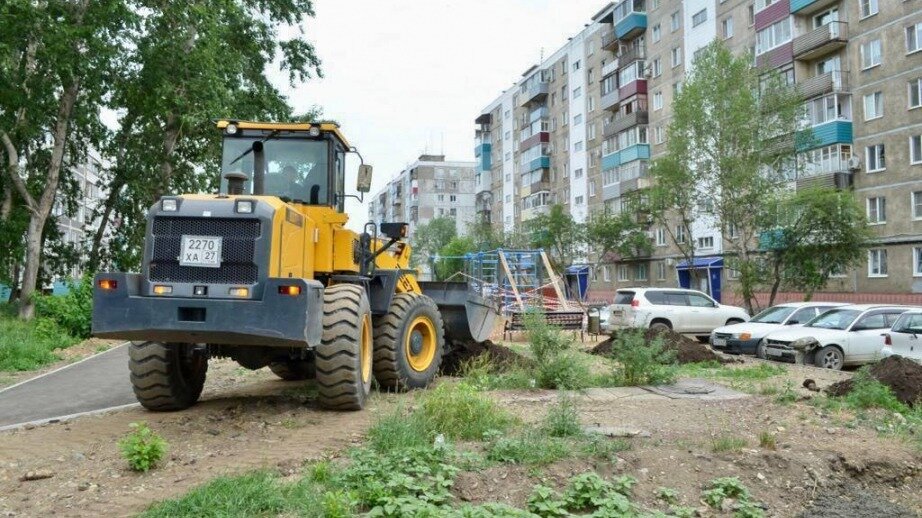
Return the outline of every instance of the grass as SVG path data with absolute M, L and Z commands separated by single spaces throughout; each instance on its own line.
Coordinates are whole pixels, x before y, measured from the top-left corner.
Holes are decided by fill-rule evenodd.
M 779 365 L 760 364 L 753 366 L 735 368 L 725 366 L 717 362 L 704 362 L 681 365 L 679 369 L 679 375 L 685 377 L 712 378 L 717 379 L 739 381 L 762 381 L 787 373 L 786 367 Z
M 717 453 L 738 452 L 748 445 L 748 441 L 744 438 L 733 436 L 724 436 L 713 439 L 711 443 L 711 448 L 712 452 Z
M 759 443 L 762 448 L 771 450 L 775 450 L 777 447 L 776 437 L 772 432 L 764 431 L 759 434 Z
M 15 306 L 8 304 L 0 304 L 0 371 L 13 372 L 34 370 L 61 359 L 55 352 L 77 344 L 79 340 L 70 336 L 59 328 L 53 321 L 43 318 L 38 318 L 28 322 L 19 320 L 15 315 Z

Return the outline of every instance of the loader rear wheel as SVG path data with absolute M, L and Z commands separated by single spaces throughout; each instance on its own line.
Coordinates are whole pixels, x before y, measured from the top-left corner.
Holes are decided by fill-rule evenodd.
M 424 388 L 430 384 L 437 374 L 441 362 L 444 346 L 443 320 L 435 302 L 427 296 L 415 293 L 402 293 L 394 296 L 387 314 L 376 321 L 375 330 L 375 342 L 374 369 L 375 377 L 381 387 L 387 389 L 409 389 Z
M 315 368 L 321 406 L 331 409 L 346 410 L 361 410 L 364 406 L 371 387 L 373 345 L 372 322 L 369 302 L 365 289 L 355 285 L 341 284 L 324 289 L 323 333 L 321 343 L 315 350 Z
M 172 411 L 185 409 L 196 403 L 202 392 L 206 376 L 208 359 L 204 350 L 195 348 L 193 344 L 165 344 L 158 342 L 132 342 L 129 351 L 129 361 L 130 379 L 137 399 L 144 408 L 154 411 Z
M 310 360 L 290 360 L 281 362 L 274 362 L 269 365 L 270 370 L 281 379 L 287 381 L 297 381 L 314 378 L 315 376 L 315 369 L 314 362 Z

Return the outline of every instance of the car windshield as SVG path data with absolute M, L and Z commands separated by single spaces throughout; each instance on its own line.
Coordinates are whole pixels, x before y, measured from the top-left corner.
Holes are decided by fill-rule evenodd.
M 774 306 L 764 310 L 751 319 L 750 322 L 775 324 L 779 324 L 783 322 L 797 309 L 796 307 L 782 306 Z
M 843 330 L 849 327 L 861 313 L 861 310 L 847 309 L 833 309 L 822 314 L 816 317 L 806 324 L 805 327 L 809 327 L 831 329 Z
M 247 177 L 243 187 L 246 194 L 253 194 L 253 181 L 255 158 L 252 148 L 254 142 L 263 141 L 265 160 L 264 194 L 314 204 L 326 203 L 327 199 L 329 177 L 328 173 L 329 143 L 323 140 L 284 138 L 242 137 L 240 138 L 225 138 L 223 149 L 221 191 L 227 193 L 227 181 L 223 176 L 228 173 L 241 173 Z

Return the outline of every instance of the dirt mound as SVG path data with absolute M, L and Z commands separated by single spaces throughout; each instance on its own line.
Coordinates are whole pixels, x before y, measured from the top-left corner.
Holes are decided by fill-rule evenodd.
M 648 329 L 643 333 L 646 340 L 651 341 L 657 338 L 661 338 L 666 349 L 676 351 L 677 361 L 681 364 L 715 361 L 725 363 L 723 359 L 706 345 L 684 336 L 671 330 L 658 330 Z M 617 339 L 619 332 L 614 330 L 611 337 L 595 346 L 590 352 L 592 354 L 606 356 L 611 354 L 614 343 Z
M 905 404 L 912 406 L 922 403 L 922 365 L 900 356 L 890 356 L 870 367 L 868 372 L 871 377 L 890 387 L 896 397 Z M 833 384 L 827 389 L 827 393 L 832 396 L 844 396 L 851 392 L 854 387 L 854 380 L 850 379 Z
M 519 367 L 530 367 L 534 365 L 534 361 L 521 355 L 509 348 L 488 340 L 484 342 L 454 342 L 450 344 L 448 351 L 443 357 L 441 370 L 444 375 L 458 375 L 466 362 L 484 355 L 489 355 L 490 363 L 496 368 L 501 370 Z
M 845 516 L 857 518 L 875 518 L 884 516 L 894 518 L 915 518 L 919 515 L 911 510 L 900 505 L 888 501 L 885 497 L 864 491 L 853 491 L 843 494 L 834 494 L 824 493 L 820 494 L 810 507 L 800 514 L 798 518 L 837 518 Z

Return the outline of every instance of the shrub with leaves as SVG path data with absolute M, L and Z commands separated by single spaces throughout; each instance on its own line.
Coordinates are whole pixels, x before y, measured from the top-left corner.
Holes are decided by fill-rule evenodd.
M 560 396 L 556 405 L 550 407 L 544 421 L 543 429 L 549 435 L 553 437 L 575 437 L 583 434 L 582 427 L 580 424 L 576 406 L 572 399 L 566 396 Z
M 662 337 L 657 337 L 648 342 L 643 330 L 637 329 L 621 331 L 614 339 L 612 346 L 612 356 L 617 362 L 614 374 L 618 383 L 626 386 L 666 384 L 674 381 L 677 374 L 674 351 L 665 349 Z
M 166 452 L 167 444 L 165 440 L 149 428 L 147 424 L 142 422 L 130 423 L 133 430 L 119 441 L 119 447 L 123 456 L 133 471 L 147 472 L 159 462 Z
M 565 495 L 566 500 L 570 507 L 574 509 L 581 510 L 587 509 L 591 507 L 596 508 L 602 505 L 603 503 L 614 490 L 612 484 L 606 481 L 594 472 L 588 472 L 576 476 L 571 479 Z
M 558 328 L 547 323 L 543 314 L 531 312 L 525 315 L 525 324 L 530 347 L 537 364 L 535 375 L 536 381 L 541 388 L 550 389 L 565 389 L 576 390 L 586 388 L 591 382 L 591 374 L 587 360 L 573 350 L 574 342 L 573 338 Z
M 36 314 L 52 321 L 67 334 L 82 339 L 89 338 L 91 334 L 93 287 L 93 275 L 88 273 L 78 282 L 70 282 L 70 290 L 66 295 L 58 296 L 39 295 L 35 296 Z
M 551 488 L 543 485 L 539 485 L 534 488 L 527 501 L 527 510 L 544 518 L 568 516 L 567 508 L 567 504 L 559 494 Z

